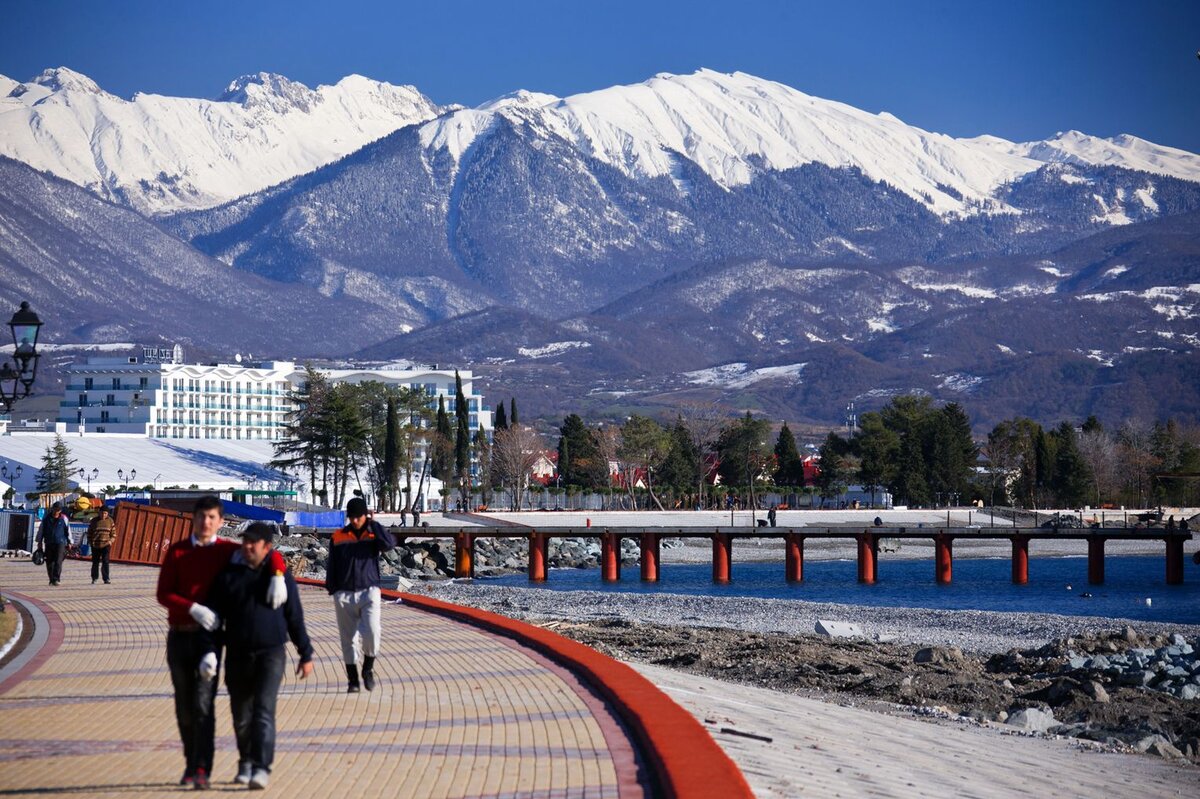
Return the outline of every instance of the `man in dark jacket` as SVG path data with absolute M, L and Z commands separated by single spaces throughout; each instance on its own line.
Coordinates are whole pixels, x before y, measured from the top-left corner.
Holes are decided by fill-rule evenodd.
M 242 534 L 242 547 L 214 580 L 208 594 L 208 604 L 223 622 L 215 632 L 202 632 L 210 648 L 201 660 L 200 673 L 203 679 L 214 680 L 218 667 L 217 653 L 222 639 L 226 650 L 225 682 L 228 690 L 239 755 L 239 765 L 235 782 L 257 789 L 267 788 L 274 756 L 276 702 L 286 662 L 285 643 L 290 639 L 301 657 L 295 673 L 303 680 L 312 673 L 313 649 L 305 627 L 302 608 L 295 582 L 290 572 L 284 573 L 288 597 L 282 608 L 273 608 L 267 599 L 272 571 L 266 564 L 273 545 L 274 525 L 255 521 Z
M 68 522 L 59 502 L 55 502 L 40 524 L 36 538 L 37 547 L 44 549 L 46 567 L 50 586 L 58 585 L 61 579 L 62 565 L 65 559 L 68 546 L 71 542 Z
M 107 506 L 101 506 L 96 517 L 90 522 L 87 535 L 92 557 L 91 577 L 93 585 L 101 575 L 105 584 L 110 584 L 110 571 L 109 556 L 115 537 L 115 522 L 111 517 Z
M 360 691 L 358 664 L 360 652 L 362 656 L 362 681 L 367 690 L 373 690 L 375 683 L 373 671 L 381 636 L 381 599 L 378 560 L 380 554 L 394 548 L 395 540 L 379 523 L 369 518 L 365 499 L 354 496 L 347 505 L 348 524 L 333 535 L 327 564 L 326 588 L 333 597 L 348 681 L 348 694 Z

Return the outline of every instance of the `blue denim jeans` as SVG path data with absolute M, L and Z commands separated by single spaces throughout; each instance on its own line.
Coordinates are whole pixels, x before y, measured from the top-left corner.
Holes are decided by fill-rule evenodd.
M 217 683 L 216 679 L 205 681 L 200 678 L 198 669 L 199 663 L 206 650 L 199 633 L 170 630 L 167 639 L 167 659 L 173 684 L 176 717 L 188 772 L 203 768 L 211 775 L 214 755 L 214 705 Z
M 283 645 L 275 648 L 245 652 L 229 650 L 226 658 L 225 681 L 230 697 L 231 709 L 239 754 L 239 765 L 248 763 L 254 767 L 269 771 L 273 762 L 276 736 L 275 721 L 277 698 L 287 658 Z

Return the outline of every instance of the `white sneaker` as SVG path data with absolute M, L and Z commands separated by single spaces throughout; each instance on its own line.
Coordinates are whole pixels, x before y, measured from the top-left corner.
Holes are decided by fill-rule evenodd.
M 255 768 L 249 780 L 248 785 L 249 789 L 264 789 L 268 787 L 269 781 L 269 772 L 264 769 Z
M 249 783 L 252 777 L 253 769 L 252 764 L 248 762 L 240 762 L 239 765 L 237 774 L 234 781 L 237 784 L 245 785 Z

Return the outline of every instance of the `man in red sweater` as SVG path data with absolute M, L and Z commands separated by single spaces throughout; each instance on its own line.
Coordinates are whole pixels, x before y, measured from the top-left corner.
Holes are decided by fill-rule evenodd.
M 168 611 L 167 659 L 173 684 L 176 716 L 186 761 L 185 772 L 180 784 L 207 790 L 212 771 L 214 748 L 214 703 L 217 681 L 203 678 L 200 672 L 201 660 L 210 649 L 199 632 L 216 630 L 221 620 L 203 603 L 213 580 L 241 547 L 237 542 L 217 539 L 217 532 L 224 523 L 222 502 L 216 496 L 199 498 L 194 507 L 191 536 L 172 545 L 167 552 L 161 567 L 157 588 L 157 599 Z M 272 573 L 267 599 L 275 609 L 287 601 L 287 590 L 283 575 L 286 567 L 281 555 L 273 549 L 266 566 Z

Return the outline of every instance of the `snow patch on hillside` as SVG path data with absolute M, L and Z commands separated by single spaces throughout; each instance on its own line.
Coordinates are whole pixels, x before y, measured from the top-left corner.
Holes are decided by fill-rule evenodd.
M 581 349 L 590 347 L 591 343 L 584 341 L 563 341 L 561 342 L 554 342 L 540 347 L 532 348 L 518 348 L 518 354 L 524 357 L 532 359 L 537 359 L 555 356 L 574 349 Z
M 750 371 L 746 362 L 737 362 L 683 373 L 683 376 L 690 384 L 729 388 L 745 388 L 755 383 L 767 380 L 784 380 L 794 384 L 800 382 L 799 378 L 807 363 L 800 363 L 758 368 Z

